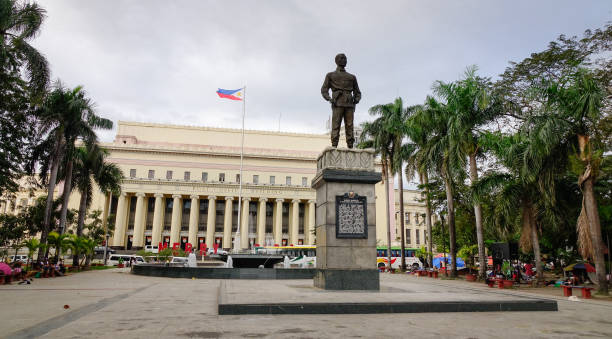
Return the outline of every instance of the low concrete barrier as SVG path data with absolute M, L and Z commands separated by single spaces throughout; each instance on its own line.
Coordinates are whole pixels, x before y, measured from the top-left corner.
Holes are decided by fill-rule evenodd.
M 262 279 L 266 280 L 289 279 L 313 279 L 315 273 L 315 269 L 310 269 L 292 268 L 288 269 L 278 268 L 226 268 L 204 267 L 178 267 L 150 264 L 141 264 L 132 266 L 132 273 L 137 275 L 163 277 L 176 278 L 220 279 Z

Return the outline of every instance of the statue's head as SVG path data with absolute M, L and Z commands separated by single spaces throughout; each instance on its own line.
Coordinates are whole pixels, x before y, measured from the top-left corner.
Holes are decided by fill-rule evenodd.
M 345 55 L 346 54 L 341 53 L 339 54 L 337 54 L 335 58 L 335 62 L 338 66 L 345 67 L 347 63 L 347 59 Z

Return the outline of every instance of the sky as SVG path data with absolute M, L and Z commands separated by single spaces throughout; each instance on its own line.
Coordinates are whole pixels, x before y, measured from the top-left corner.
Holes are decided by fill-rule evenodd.
M 502 1 L 481 0 L 411 1 L 263 1 L 43 0 L 37 2 L 48 12 L 41 34 L 31 43 L 48 58 L 53 77 L 70 87 L 82 85 L 95 104 L 98 114 L 116 122 L 120 120 L 232 128 L 241 128 L 242 103 L 220 98 L 215 93 L 218 88 L 235 89 L 246 86 L 246 129 L 310 133 L 324 133 L 331 108 L 319 93 L 325 74 L 335 69 L 334 55 L 345 52 L 348 59 L 347 71 L 356 75 L 363 96 L 356 110 L 355 123 L 371 119 L 367 111 L 371 106 L 390 102 L 400 95 L 408 105 L 423 103 L 435 80 L 450 81 L 458 79 L 468 65 L 477 65 L 481 76 L 495 77 L 504 71 L 510 61 L 520 61 L 531 53 L 542 50 L 559 35 L 581 35 L 584 30 L 601 27 L 612 20 L 612 0 L 606 0 L 524 0 Z M 102 141 L 113 141 L 116 130 L 98 133 Z

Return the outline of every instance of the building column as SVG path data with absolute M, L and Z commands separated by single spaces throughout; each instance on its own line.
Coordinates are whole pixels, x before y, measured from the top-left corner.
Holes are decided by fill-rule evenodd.
M 155 193 L 155 201 L 153 217 L 152 238 L 151 245 L 158 245 L 161 241 L 161 234 L 163 221 L 162 217 L 163 205 L 163 194 L 159 193 Z
M 172 194 L 173 200 L 172 216 L 171 223 L 170 242 L 170 246 L 174 246 L 174 243 L 180 243 L 181 218 L 182 212 L 181 199 L 181 195 L 177 194 L 173 195 Z
M 123 191 L 118 197 L 118 201 L 116 217 L 115 224 L 115 229 L 113 241 L 113 247 L 123 247 L 125 243 L 125 234 L 127 214 L 127 194 Z
M 198 246 L 197 241 L 197 236 L 199 216 L 199 195 L 190 195 L 191 201 L 190 215 L 189 224 L 189 233 L 188 242 L 192 244 L 193 248 Z
M 209 203 L 208 206 L 207 224 L 206 239 L 206 243 L 207 247 L 212 248 L 214 244 L 214 234 L 216 225 L 216 196 L 208 196 Z
M 265 239 L 266 217 L 266 206 L 267 198 L 259 198 L 259 203 L 257 217 L 257 230 L 256 243 L 262 246 L 266 245 L 265 244 Z
M 137 198 L 136 204 L 134 226 L 134 230 L 132 246 L 133 248 L 138 249 L 142 248 L 144 245 L 144 235 L 145 217 L 146 219 L 145 210 L 145 205 L 144 203 L 145 193 L 139 192 L 135 194 Z
M 289 244 L 298 245 L 299 225 L 299 199 L 293 199 L 291 206 L 290 224 L 289 231 Z
M 233 209 L 232 202 L 234 198 L 232 197 L 225 197 L 226 202 L 225 203 L 224 226 L 224 231 L 222 247 L 225 249 L 228 249 L 232 247 L 231 237 L 232 231 L 232 219 Z
M 248 249 L 249 245 L 249 210 L 251 197 L 242 197 L 242 207 L 240 229 L 240 245 L 241 249 Z
M 282 204 L 284 200 L 285 199 L 276 199 L 275 202 L 276 202 L 274 210 L 274 214 L 273 218 L 274 222 L 273 228 L 274 238 L 274 244 L 282 245 Z
M 304 243 L 306 244 L 313 245 L 315 242 L 315 211 L 316 207 L 315 204 L 315 200 L 308 200 L 308 212 L 306 216 L 305 231 L 306 235 Z

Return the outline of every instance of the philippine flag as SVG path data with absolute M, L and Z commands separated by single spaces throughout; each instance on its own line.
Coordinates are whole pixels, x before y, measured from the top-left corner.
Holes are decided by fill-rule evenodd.
M 242 101 L 243 99 L 243 89 L 230 90 L 222 89 L 219 88 L 217 92 L 216 92 L 220 98 L 225 98 L 233 100 L 237 100 Z

